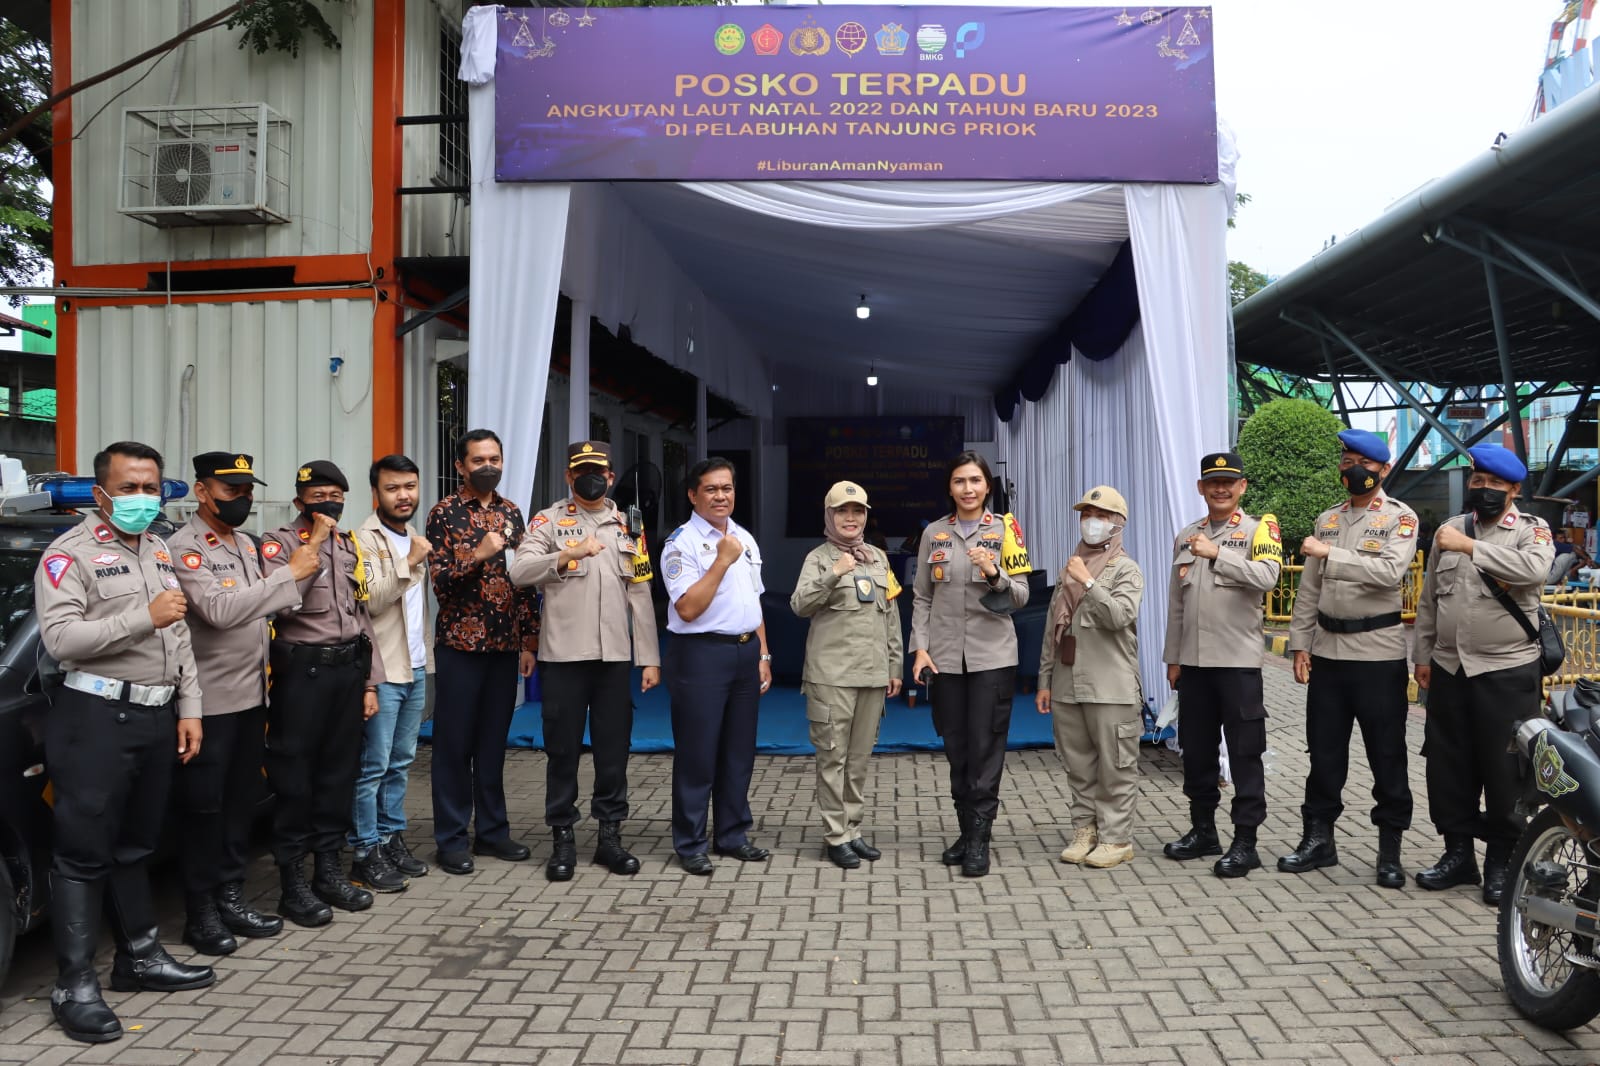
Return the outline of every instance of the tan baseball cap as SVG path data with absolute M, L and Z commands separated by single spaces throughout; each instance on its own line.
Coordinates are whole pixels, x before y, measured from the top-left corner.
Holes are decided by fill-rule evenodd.
M 838 508 L 848 503 L 857 503 L 870 509 L 866 492 L 856 482 L 842 481 L 834 484 L 830 489 L 825 500 L 825 506 L 830 509 Z
M 1119 492 L 1110 486 L 1099 486 L 1090 489 L 1072 509 L 1080 512 L 1091 506 L 1128 518 L 1128 508 L 1125 500 Z

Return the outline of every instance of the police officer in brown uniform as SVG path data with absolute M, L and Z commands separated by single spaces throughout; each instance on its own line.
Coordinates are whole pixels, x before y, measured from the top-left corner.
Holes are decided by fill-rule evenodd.
M 538 588 L 543 594 L 540 660 L 543 729 L 547 756 L 546 821 L 552 830 L 553 850 L 545 868 L 548 881 L 564 881 L 572 878 L 577 860 L 573 829 L 578 820 L 578 765 L 585 725 L 589 725 L 595 776 L 591 813 L 599 824 L 594 863 L 624 876 L 639 872 L 639 862 L 621 843 L 620 828 L 628 813 L 627 768 L 633 717 L 629 683 L 633 663 L 642 667 L 641 693 L 660 683 L 660 653 L 650 587 L 652 573 L 642 531 L 630 529 L 626 515 L 605 495 L 615 479 L 606 442 L 584 440 L 570 445 L 566 478 L 571 495 L 533 516 L 509 574 L 514 586 Z
M 1221 853 L 1214 813 L 1220 802 L 1219 748 L 1226 736 L 1234 789 L 1232 816 L 1236 834 L 1228 851 L 1212 868 L 1219 877 L 1242 877 L 1261 865 L 1256 849 L 1257 830 L 1266 815 L 1262 758 L 1266 745 L 1265 710 L 1261 671 L 1264 594 L 1277 582 L 1281 563 L 1281 540 L 1275 516 L 1251 517 L 1237 507 L 1248 486 L 1239 455 L 1230 451 L 1204 456 L 1196 489 L 1207 503 L 1208 515 L 1184 528 L 1176 539 L 1169 585 L 1169 604 L 1164 654 L 1169 682 L 1180 694 L 1179 736 L 1184 766 L 1184 791 L 1190 802 L 1191 830 L 1163 848 L 1167 858 L 1185 860 Z
M 162 946 L 144 863 L 160 838 L 174 761 L 187 762 L 201 750 L 201 698 L 182 596 L 167 547 L 146 529 L 160 512 L 162 458 L 155 448 L 128 440 L 109 445 L 94 458 L 96 512 L 52 543 L 35 574 L 35 602 L 44 647 L 65 669 L 65 683 L 46 721 L 45 745 L 53 791 L 54 842 L 51 914 L 59 973 L 51 995 L 51 1011 L 69 1037 L 89 1043 L 119 1039 L 122 1026 L 102 997 L 94 962 L 103 903 L 109 899 L 116 949 L 111 981 L 117 991 L 171 991 L 204 987 L 214 982 L 213 970 L 175 962 Z
M 1540 714 L 1541 682 L 1538 647 L 1508 608 L 1518 610 L 1531 627 L 1537 627 L 1539 598 L 1554 557 L 1553 537 L 1544 521 L 1513 506 L 1528 471 L 1516 454 L 1498 445 L 1480 445 L 1469 450 L 1473 465 L 1465 501 L 1470 513 L 1450 519 L 1437 530 L 1418 606 L 1413 654 L 1416 681 L 1428 691 L 1424 746 L 1430 817 L 1446 844 L 1439 862 L 1415 875 L 1418 885 L 1435 890 L 1480 882 L 1473 841 L 1480 836 L 1487 846 L 1482 880 L 1484 901 L 1496 905 L 1504 892 L 1510 856 L 1524 823 L 1515 808 L 1520 788 L 1520 761 L 1508 748 L 1517 722 Z
M 351 884 L 342 869 L 341 850 L 349 823 L 365 720 L 378 712 L 376 687 L 383 679 L 367 608 L 366 572 L 354 535 L 337 528 L 349 482 L 334 463 L 318 459 L 299 468 L 296 479 L 298 519 L 265 535 L 262 551 L 267 575 L 288 564 L 298 547 L 316 544 L 319 571 L 298 583 L 302 605 L 278 615 L 271 651 L 272 680 L 266 762 L 269 783 L 276 794 L 273 853 L 280 870 L 282 894 L 278 910 L 297 924 L 316 927 L 332 920 L 330 905 L 354 912 L 372 906 L 372 893 Z M 314 854 L 315 875 L 308 887 L 302 862 L 308 850 Z
M 1338 864 L 1333 825 L 1342 812 L 1352 727 L 1359 723 L 1373 777 L 1371 821 L 1380 830 L 1375 880 L 1382 887 L 1401 888 L 1405 879 L 1400 863 L 1401 835 L 1410 825 L 1413 802 L 1408 777 L 1405 733 L 1407 706 L 1406 637 L 1401 617 L 1402 583 L 1416 552 L 1417 515 L 1409 506 L 1385 494 L 1381 485 L 1390 468 L 1388 445 L 1379 435 L 1354 428 L 1338 433 L 1341 444 L 1340 475 L 1351 499 L 1322 513 L 1301 548 L 1307 559 L 1295 597 L 1289 639 L 1296 682 L 1307 684 L 1306 735 L 1310 764 L 1302 806 L 1303 836 L 1295 851 L 1278 859 L 1277 869 L 1295 874 Z
M 1026 605 L 1029 596 L 1027 555 L 1013 515 L 997 516 L 985 508 L 993 483 L 986 460 L 975 452 L 963 452 L 949 464 L 948 487 L 955 511 L 931 524 L 923 535 L 914 587 L 913 619 L 909 643 L 913 655 L 912 676 L 921 682 L 927 670 L 934 725 L 945 745 L 952 795 L 963 836 L 940 855 L 946 865 L 960 865 L 964 876 L 983 876 L 989 871 L 992 824 L 997 814 L 1018 658 L 1016 631 L 1010 614 Z
M 190 609 L 186 618 L 199 670 L 206 739 L 202 751 L 178 772 L 178 793 L 184 818 L 183 859 L 187 918 L 182 939 L 202 953 L 224 956 L 237 948 L 235 936 L 266 937 L 281 931 L 282 918 L 257 912 L 244 900 L 242 891 L 252 815 L 260 797 L 266 722 L 266 673 L 269 645 L 269 615 L 301 605 L 297 581 L 313 576 L 319 566 L 315 548 L 308 544 L 294 550 L 287 565 L 266 579 L 254 538 L 234 531 L 249 518 L 255 484 L 266 485 L 254 473 L 252 456 L 233 452 L 209 452 L 194 457 L 196 513 L 169 541 L 175 572 Z

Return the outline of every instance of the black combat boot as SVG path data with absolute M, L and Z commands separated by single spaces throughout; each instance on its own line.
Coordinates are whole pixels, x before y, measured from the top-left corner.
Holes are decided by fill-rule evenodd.
M 210 892 L 191 892 L 186 894 L 186 920 L 181 940 L 203 954 L 221 956 L 233 953 L 238 947 L 237 941 L 222 922 L 214 897 Z
M 1471 836 L 1456 834 L 1447 834 L 1445 838 L 1445 851 L 1438 861 L 1431 867 L 1418 872 L 1414 877 L 1418 885 L 1428 890 L 1443 890 L 1459 885 L 1476 885 L 1481 882 L 1474 849 L 1474 841 Z
M 369 909 L 373 902 L 373 893 L 352 884 L 346 876 L 342 866 L 340 849 L 316 852 L 314 859 L 314 873 L 311 888 L 314 895 L 328 905 L 353 912 Z
M 941 863 L 950 866 L 963 864 L 973 819 L 973 812 L 961 803 L 955 807 L 961 832 L 960 836 L 941 853 Z
M 80 881 L 52 872 L 50 905 L 53 938 L 57 956 L 58 976 L 50 997 L 52 1014 L 68 1037 L 82 1042 L 99 1043 L 118 1040 L 123 1032 L 120 1022 L 104 1000 L 94 965 L 103 901 L 104 881 Z
M 1512 847 L 1507 845 L 1489 844 L 1486 849 L 1483 871 L 1482 899 L 1485 903 L 1494 906 L 1498 906 L 1503 896 L 1510 873 L 1510 858 Z
M 640 868 L 639 860 L 623 847 L 620 834 L 621 822 L 600 822 L 596 851 L 593 860 L 593 864 L 605 866 L 613 874 L 629 876 L 637 873 Z
M 300 926 L 310 928 L 319 927 L 330 922 L 333 916 L 331 908 L 319 900 L 313 893 L 306 879 L 302 858 L 279 866 L 282 893 L 278 908 L 284 917 Z
M 966 837 L 961 868 L 962 876 L 973 877 L 985 876 L 990 870 L 990 847 L 992 822 L 974 812 L 970 815 L 970 828 Z
M 180 963 L 171 957 L 161 944 L 154 906 L 145 869 L 138 866 L 115 868 L 107 881 L 116 951 L 110 984 L 116 991 L 129 992 L 139 990 L 169 992 L 202 988 L 215 983 L 215 973 L 210 966 L 192 966 Z
M 1308 817 L 1304 821 L 1304 834 L 1295 851 L 1278 859 L 1277 868 L 1280 872 L 1305 873 L 1316 869 L 1337 865 L 1338 861 L 1336 845 L 1334 841 L 1332 823 Z
M 237 937 L 256 938 L 272 937 L 282 931 L 284 921 L 278 915 L 264 914 L 251 907 L 244 899 L 242 882 L 232 881 L 219 886 L 216 896 L 216 906 L 223 925 Z
M 1162 852 L 1169 858 L 1180 861 L 1221 854 L 1222 850 L 1215 825 L 1215 810 L 1191 806 L 1191 829 L 1177 840 L 1166 844 Z
M 1397 829 L 1384 828 L 1379 830 L 1379 840 L 1376 870 L 1376 883 L 1382 887 L 1398 889 L 1404 887 L 1405 875 L 1400 863 L 1400 850 L 1402 831 Z
M 1213 865 L 1213 872 L 1220 878 L 1237 878 L 1247 876 L 1250 871 L 1259 868 L 1261 864 L 1256 848 L 1257 830 L 1256 826 L 1236 826 L 1234 838 L 1226 854 Z
M 368 849 L 358 850 L 354 854 L 350 878 L 353 883 L 375 892 L 388 893 L 403 892 L 408 886 L 408 881 L 390 860 L 386 851 L 380 846 L 374 846 Z
M 571 880 L 574 875 L 577 859 L 573 828 L 569 826 L 551 826 L 553 844 L 552 853 L 545 867 L 545 874 L 547 881 L 557 882 Z

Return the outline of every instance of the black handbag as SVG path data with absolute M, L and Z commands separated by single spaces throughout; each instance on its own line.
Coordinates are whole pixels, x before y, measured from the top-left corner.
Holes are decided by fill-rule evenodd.
M 1558 672 L 1567 655 L 1562 638 L 1552 619 L 1542 604 L 1537 609 L 1538 624 L 1537 629 L 1524 612 L 1511 598 L 1508 592 L 1502 586 L 1483 571 L 1474 567 L 1490 592 L 1501 606 L 1515 619 L 1527 636 L 1538 648 L 1541 675 L 1547 677 Z M 1469 515 L 1466 524 L 1466 531 L 1469 536 L 1475 536 L 1475 526 L 1474 517 Z

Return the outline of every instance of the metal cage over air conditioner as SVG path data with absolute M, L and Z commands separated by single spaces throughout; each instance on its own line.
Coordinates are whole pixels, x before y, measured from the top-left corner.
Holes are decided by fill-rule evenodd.
M 263 102 L 212 106 L 183 106 L 124 109 L 119 212 L 156 227 L 208 226 L 289 222 L 289 169 L 292 126 L 288 120 Z

